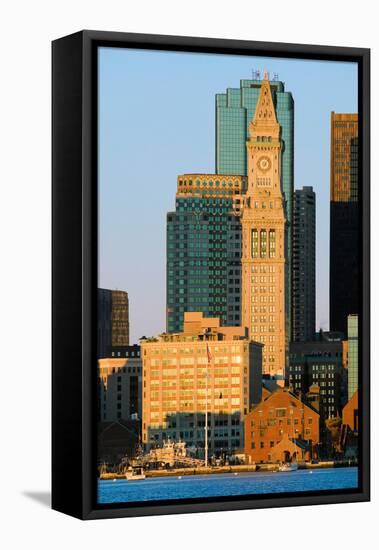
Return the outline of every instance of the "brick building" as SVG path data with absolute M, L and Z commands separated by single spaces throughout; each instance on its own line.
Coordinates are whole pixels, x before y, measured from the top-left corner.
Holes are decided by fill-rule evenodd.
M 245 452 L 246 458 L 249 463 L 289 461 L 294 458 L 299 460 L 314 458 L 319 440 L 319 414 L 312 408 L 300 400 L 287 389 L 281 388 L 267 396 L 257 405 L 250 412 L 245 418 Z

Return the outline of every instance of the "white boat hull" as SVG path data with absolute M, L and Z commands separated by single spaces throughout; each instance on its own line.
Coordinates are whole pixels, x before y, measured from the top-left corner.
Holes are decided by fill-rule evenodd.
M 279 466 L 278 471 L 283 472 L 289 472 L 296 471 L 298 468 L 298 464 L 296 463 L 287 463 Z
M 143 474 L 144 475 L 130 475 L 126 474 L 126 479 L 130 481 L 139 480 L 143 480 L 147 477 Z

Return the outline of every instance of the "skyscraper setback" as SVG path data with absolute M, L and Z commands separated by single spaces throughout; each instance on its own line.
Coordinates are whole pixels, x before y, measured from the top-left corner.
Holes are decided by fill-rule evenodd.
M 358 169 L 358 114 L 339 114 L 331 112 L 331 176 L 330 201 L 330 330 L 339 331 L 347 335 L 347 318 L 349 314 L 359 311 L 359 237 Z
M 315 256 L 316 232 L 316 222 L 315 217 L 316 211 L 315 194 L 312 187 L 303 187 L 303 189 L 296 190 L 294 194 L 292 261 L 293 265 L 292 298 L 292 342 L 305 342 L 313 339 L 315 331 L 315 270 L 316 260 Z

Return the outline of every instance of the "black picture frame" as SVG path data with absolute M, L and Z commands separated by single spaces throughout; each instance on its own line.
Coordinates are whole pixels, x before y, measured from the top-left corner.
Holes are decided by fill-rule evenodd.
M 88 519 L 291 506 L 368 501 L 370 497 L 370 55 L 370 49 L 171 36 L 150 35 L 85 30 L 52 42 L 52 180 L 53 186 L 52 209 L 53 214 L 52 317 L 52 509 L 83 519 Z M 237 497 L 134 504 L 100 505 L 96 503 L 96 417 L 97 403 L 96 345 L 97 239 L 97 50 L 99 46 L 210 53 L 343 61 L 353 61 L 358 64 L 359 100 L 359 152 L 361 244 L 361 303 L 359 337 L 360 460 L 359 489 L 330 492 L 264 495 Z

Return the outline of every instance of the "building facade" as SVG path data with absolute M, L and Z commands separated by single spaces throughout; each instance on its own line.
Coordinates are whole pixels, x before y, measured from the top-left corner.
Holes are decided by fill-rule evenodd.
M 246 148 L 246 142 L 249 138 L 249 130 L 250 122 L 254 117 L 261 90 L 262 79 L 240 80 L 240 88 L 228 88 L 225 93 L 216 94 L 216 174 L 231 174 L 248 175 L 248 152 Z M 286 311 L 287 331 L 290 335 L 291 327 L 292 244 L 292 225 L 294 181 L 294 100 L 291 92 L 286 91 L 284 83 L 272 78 L 269 83 L 276 118 L 281 128 L 281 136 L 282 146 L 280 162 L 281 183 L 285 207 L 285 213 L 287 221 L 286 230 L 287 263 L 286 268 Z
M 142 365 L 141 358 L 139 357 L 121 358 L 104 358 L 98 360 L 99 418 L 100 422 L 115 422 L 121 420 L 137 420 L 142 418 Z
M 320 390 L 319 395 L 319 405 L 320 415 L 323 420 L 333 417 L 341 416 L 342 408 L 346 402 L 346 370 L 342 367 L 343 353 L 343 347 L 342 340 L 331 341 L 325 340 L 290 344 L 289 363 L 286 378 L 286 384 L 296 393 L 304 396 L 309 393 L 312 387 L 318 386 Z
M 358 369 L 359 365 L 358 363 L 359 359 L 358 352 L 358 315 L 354 314 L 348 316 L 347 328 L 348 340 L 348 399 L 350 400 L 357 391 L 358 389 Z
M 303 402 L 287 389 L 278 389 L 263 400 L 251 410 L 245 418 L 245 454 L 249 462 L 283 462 L 295 459 L 312 459 L 319 441 L 319 415 L 317 411 Z
M 286 326 L 286 223 L 284 201 L 281 185 L 281 154 L 282 146 L 280 125 L 277 121 L 269 82 L 266 75 L 261 84 L 260 93 L 254 117 L 250 124 L 247 144 L 248 160 L 248 184 L 242 212 L 242 325 L 247 327 L 252 338 L 264 344 L 263 357 L 263 370 L 264 374 L 283 375 L 285 370 L 287 341 Z
M 167 214 L 167 332 L 179 332 L 183 330 L 184 311 L 201 311 L 207 316 L 219 317 L 224 326 L 239 326 L 241 322 L 240 308 L 241 282 L 241 232 L 240 217 L 242 197 L 246 188 L 246 178 L 239 176 L 222 176 L 203 174 L 187 174 L 177 177 L 176 210 Z
M 113 347 L 129 345 L 129 310 L 128 293 L 124 291 L 103 289 L 98 289 L 97 296 L 98 347 L 98 358 L 110 357 L 112 352 Z
M 294 192 L 292 247 L 292 342 L 302 342 L 312 340 L 315 332 L 316 298 L 316 200 L 312 187 L 304 187 Z
M 358 312 L 360 300 L 359 289 L 359 258 L 360 254 L 359 235 L 359 206 L 358 199 L 359 195 L 358 182 L 358 114 L 339 114 L 331 112 L 331 167 L 330 210 L 330 329 L 340 331 L 347 335 L 347 318 L 349 314 Z
M 140 356 L 140 345 L 136 344 L 132 344 L 134 345 L 123 346 L 125 345 L 119 346 L 113 346 L 111 352 L 111 357 L 114 358 L 139 358 Z
M 141 353 L 143 365 L 143 412 L 142 439 L 146 449 L 156 443 L 161 444 L 165 440 L 184 440 L 188 445 L 203 449 L 205 442 L 205 413 L 208 412 L 208 440 L 210 453 L 230 452 L 243 446 L 243 420 L 253 403 L 260 402 L 261 396 L 262 344 L 249 340 L 243 327 L 222 327 L 218 318 L 206 318 L 199 312 L 189 312 L 184 314 L 184 325 L 183 332 L 174 334 L 163 334 L 158 337 L 141 341 Z

